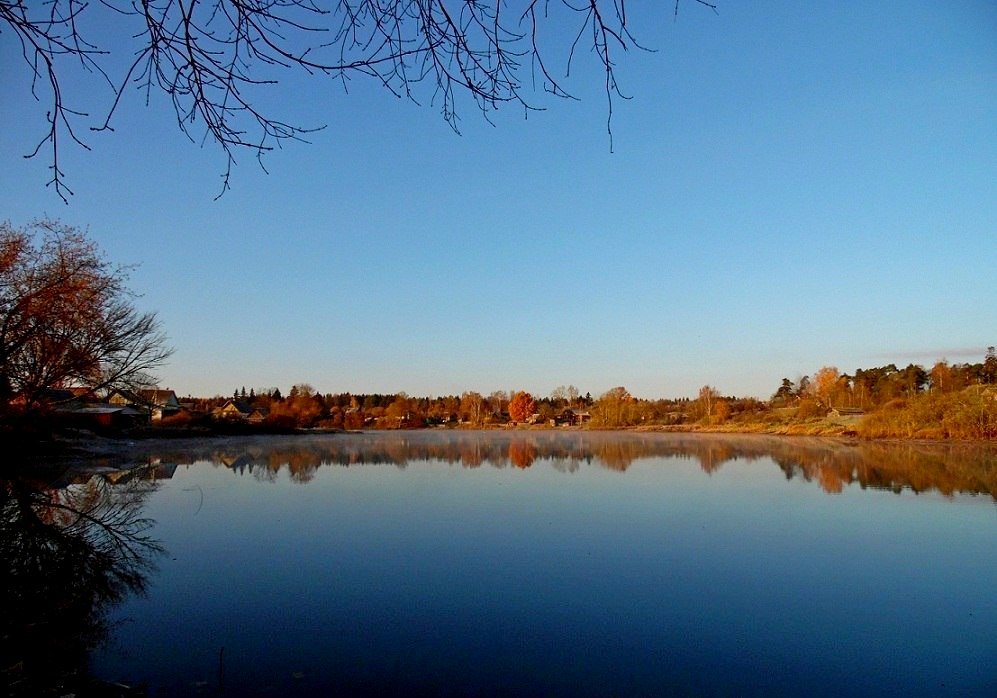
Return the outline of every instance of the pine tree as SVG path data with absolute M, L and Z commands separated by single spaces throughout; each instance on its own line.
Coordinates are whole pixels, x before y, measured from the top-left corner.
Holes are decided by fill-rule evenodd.
M 989 384 L 997 383 L 997 348 L 989 345 L 983 365 L 983 377 L 985 382 Z

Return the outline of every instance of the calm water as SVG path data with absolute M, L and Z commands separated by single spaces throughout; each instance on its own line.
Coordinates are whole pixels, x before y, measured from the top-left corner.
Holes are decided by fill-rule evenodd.
M 89 658 L 91 672 L 104 679 L 147 684 L 151 696 L 222 692 L 229 695 L 710 695 L 779 694 L 802 695 L 997 695 L 997 455 L 992 447 L 854 445 L 803 439 L 635 434 L 411 432 L 247 440 L 196 451 L 155 454 L 142 482 L 142 513 L 165 552 L 157 556 L 144 595 L 132 594 L 110 609 L 108 643 Z

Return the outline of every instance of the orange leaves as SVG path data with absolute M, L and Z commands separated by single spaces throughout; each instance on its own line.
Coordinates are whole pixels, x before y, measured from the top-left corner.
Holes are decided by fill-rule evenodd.
M 153 383 L 149 371 L 161 364 L 171 353 L 153 313 L 139 314 L 130 302 L 132 295 L 126 287 L 129 269 L 108 263 L 82 230 L 56 222 L 42 220 L 19 229 L 0 223 L 0 411 L 18 393 L 30 404 L 48 388 L 77 385 L 98 389 Z
M 518 391 L 513 395 L 508 407 L 510 418 L 513 422 L 526 422 L 533 413 L 536 412 L 536 403 L 531 394 L 525 391 Z

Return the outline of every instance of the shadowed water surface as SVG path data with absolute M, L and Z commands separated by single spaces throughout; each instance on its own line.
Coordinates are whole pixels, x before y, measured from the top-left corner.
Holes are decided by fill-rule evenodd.
M 146 469 L 105 475 L 112 480 L 156 479 L 143 508 L 166 552 L 149 578 L 146 595 L 133 595 L 113 608 L 111 641 L 91 656 L 91 671 L 101 679 L 145 684 L 151 696 L 221 692 L 230 695 L 500 695 L 833 695 L 850 694 L 995 695 L 997 684 L 997 457 L 990 447 L 862 444 L 818 440 L 666 434 L 442 431 L 251 439 L 143 454 Z

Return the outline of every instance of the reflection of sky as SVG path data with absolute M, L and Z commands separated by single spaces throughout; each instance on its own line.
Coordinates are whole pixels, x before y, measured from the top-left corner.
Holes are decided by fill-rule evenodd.
M 847 488 L 836 498 L 799 479 L 789 480 L 771 461 L 733 462 L 708 477 L 691 457 L 639 459 L 624 473 L 583 464 L 570 478 L 541 460 L 529 469 L 468 468 L 436 462 L 412 462 L 407 466 L 320 467 L 308 484 L 293 483 L 284 469 L 272 484 L 205 464 L 182 468 L 151 498 L 147 512 L 169 551 L 148 598 L 129 602 L 120 614 L 136 621 L 123 627 L 117 644 L 139 663 L 130 666 L 109 652 L 98 658 L 97 672 L 184 686 L 195 680 L 217 681 L 218 649 L 225 647 L 227 685 L 319 692 L 329 676 L 376 683 L 393 676 L 394 686 L 456 686 L 468 690 L 549 690 L 555 693 L 655 692 L 664 684 L 690 691 L 787 690 L 822 693 L 892 690 L 932 693 L 942 681 L 956 691 L 983 689 L 997 646 L 997 564 L 994 505 L 955 507 L 945 500 Z

